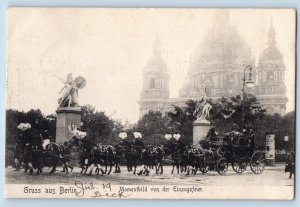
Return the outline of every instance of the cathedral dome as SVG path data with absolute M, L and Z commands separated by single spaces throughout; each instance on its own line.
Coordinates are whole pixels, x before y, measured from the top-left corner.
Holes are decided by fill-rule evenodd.
M 242 70 L 244 66 L 253 63 L 253 56 L 250 48 L 245 41 L 239 34 L 235 25 L 230 24 L 230 20 L 228 11 L 223 11 L 225 12 L 216 15 L 214 23 L 212 27 L 208 31 L 208 32 L 196 49 L 189 70 L 189 75 L 206 70 L 222 70 L 227 69 Z
M 209 28 L 207 33 L 202 40 L 197 46 L 193 56 L 189 67 L 186 81 L 183 87 L 179 92 L 180 97 L 198 97 L 206 93 L 208 96 L 213 97 L 232 96 L 240 93 L 240 89 L 242 86 L 243 71 L 247 65 L 254 65 L 254 58 L 251 49 L 239 33 L 236 26 L 230 23 L 229 11 L 225 10 L 217 12 L 211 28 Z

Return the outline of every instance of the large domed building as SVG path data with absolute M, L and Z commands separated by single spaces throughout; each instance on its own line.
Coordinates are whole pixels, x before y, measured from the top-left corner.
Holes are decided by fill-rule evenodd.
M 205 88 L 207 89 L 206 94 L 211 97 L 218 97 L 235 95 L 241 93 L 243 72 L 246 65 L 254 65 L 254 58 L 250 48 L 244 40 L 239 34 L 235 25 L 230 24 L 229 11 L 223 11 L 216 14 L 214 23 L 204 38 L 198 45 L 194 54 L 188 71 L 186 83 L 180 91 L 179 93 L 180 97 L 195 98 L 201 97 L 204 93 Z
M 256 70 L 254 57 L 249 46 L 239 33 L 237 27 L 230 22 L 229 11 L 218 11 L 212 25 L 202 40 L 197 46 L 192 58 L 184 85 L 180 90 L 178 98 L 169 98 L 169 75 L 166 63 L 161 56 L 160 44 L 157 39 L 153 45 L 153 55 L 144 69 L 143 76 L 143 89 L 141 93 L 140 106 L 140 114 L 141 116 L 151 110 L 165 112 L 171 110 L 172 105 L 183 106 L 188 99 L 200 99 L 205 93 L 212 98 L 217 98 L 225 96 L 233 96 L 242 93 L 244 70 L 247 65 L 251 65 L 253 69 L 252 73 L 255 84 L 253 92 L 266 110 L 270 113 L 274 113 L 285 114 L 286 104 L 287 101 L 284 80 L 284 74 L 285 68 L 282 55 L 276 46 L 274 26 L 271 26 L 268 36 L 269 40 L 266 48 L 260 58 Z M 246 80 L 248 74 L 246 72 Z

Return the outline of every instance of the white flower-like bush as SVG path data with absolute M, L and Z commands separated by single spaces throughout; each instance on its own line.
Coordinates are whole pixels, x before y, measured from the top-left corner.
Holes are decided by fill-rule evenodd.
M 166 140 L 170 140 L 172 137 L 172 135 L 170 134 L 166 134 L 165 137 Z
M 177 140 L 180 140 L 178 139 L 182 136 L 179 134 L 174 134 L 173 137 L 174 138 Z
M 135 132 L 133 133 L 134 137 L 138 139 L 138 138 L 142 138 L 142 134 L 139 132 Z
M 31 124 L 27 123 L 21 123 L 16 127 L 19 129 L 23 131 L 24 131 L 31 128 Z
M 87 133 L 79 130 L 75 129 L 73 132 L 76 137 L 80 139 L 82 139 L 86 137 L 87 135 Z
M 123 139 L 127 138 L 127 134 L 125 132 L 121 132 L 120 134 L 119 132 L 119 136 L 122 140 Z

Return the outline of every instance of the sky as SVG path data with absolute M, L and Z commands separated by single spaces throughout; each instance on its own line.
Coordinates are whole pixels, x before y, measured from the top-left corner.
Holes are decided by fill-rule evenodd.
M 79 91 L 79 105 L 89 104 L 115 118 L 134 123 L 139 119 L 139 107 L 138 102 L 142 88 L 142 73 L 145 66 L 152 55 L 152 46 L 157 36 L 161 42 L 162 56 L 166 63 L 170 74 L 170 97 L 178 97 L 178 92 L 184 82 L 191 58 L 196 48 L 211 26 L 215 15 L 220 10 L 210 9 L 145 9 L 55 8 L 10 8 L 8 12 L 7 39 L 7 108 L 17 109 L 25 111 L 38 108 L 46 115 L 55 113 L 60 89 L 64 86 L 56 76 L 65 79 L 67 74 L 73 72 L 73 77 L 82 76 L 87 80 L 87 86 Z M 282 53 L 286 67 L 285 78 L 288 99 L 287 112 L 295 109 L 295 10 L 232 9 L 230 13 L 231 22 L 237 26 L 238 31 L 251 48 L 257 65 L 260 55 L 267 45 L 267 34 L 272 20 L 276 35 L 277 46 Z

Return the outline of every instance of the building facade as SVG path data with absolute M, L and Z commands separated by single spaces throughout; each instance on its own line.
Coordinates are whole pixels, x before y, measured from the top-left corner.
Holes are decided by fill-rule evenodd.
M 257 77 L 257 83 L 255 89 L 255 94 L 260 102 L 264 107 L 268 113 L 278 113 L 282 115 L 285 114 L 286 110 L 287 97 L 286 96 L 286 88 L 284 80 L 285 69 L 285 65 L 283 61 L 283 56 L 276 46 L 276 38 L 275 40 L 276 34 L 273 26 L 271 23 L 270 29 L 268 35 L 268 42 L 267 46 L 264 50 L 260 57 L 258 64 L 257 71 L 258 72 Z
M 172 105 L 183 106 L 188 99 L 199 99 L 206 93 L 208 97 L 215 99 L 215 98 L 233 96 L 240 94 L 243 86 L 244 69 L 247 65 L 251 65 L 253 69 L 253 78 L 255 82 L 255 86 L 253 92 L 268 113 L 274 113 L 285 114 L 287 98 L 286 97 L 286 90 L 284 82 L 284 77 L 285 67 L 282 55 L 276 46 L 276 33 L 272 24 L 269 31 L 267 47 L 260 56 L 257 67 L 255 67 L 255 61 L 251 49 L 239 33 L 236 26 L 230 22 L 229 11 L 223 11 L 217 13 L 213 24 L 202 41 L 198 44 L 190 64 L 185 82 L 179 92 L 179 98 L 169 98 L 169 75 L 167 65 L 161 56 L 161 44 L 157 39 L 153 45 L 153 55 L 144 68 L 143 77 L 143 87 L 140 100 L 140 117 L 150 111 L 159 111 L 163 113 L 172 110 Z

